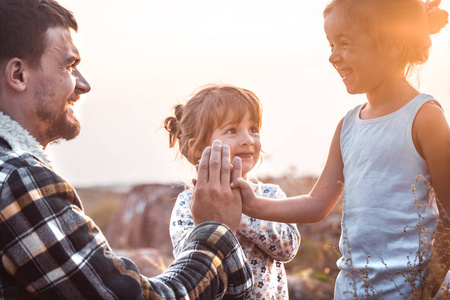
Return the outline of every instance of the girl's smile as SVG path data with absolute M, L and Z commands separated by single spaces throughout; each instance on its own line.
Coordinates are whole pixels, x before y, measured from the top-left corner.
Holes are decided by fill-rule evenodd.
M 241 158 L 242 159 L 247 159 L 252 157 L 253 156 L 253 152 L 244 152 L 240 153 L 236 153 L 235 156 L 237 156 Z
M 345 68 L 339 69 L 335 66 L 336 69 L 343 80 L 344 80 L 348 77 L 353 73 L 352 69 L 347 69 Z

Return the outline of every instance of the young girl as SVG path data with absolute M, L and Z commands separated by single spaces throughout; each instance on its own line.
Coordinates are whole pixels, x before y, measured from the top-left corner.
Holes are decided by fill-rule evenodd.
M 343 192 L 342 232 L 340 242 L 341 258 L 336 262 L 341 271 L 336 281 L 335 299 L 425 299 L 436 292 L 450 267 L 449 215 L 450 211 L 450 130 L 440 105 L 432 96 L 419 93 L 406 79 L 412 67 L 427 61 L 431 42 L 429 35 L 438 32 L 447 22 L 448 14 L 438 8 L 438 2 L 424 3 L 420 0 L 331 0 L 324 12 L 324 29 L 331 48 L 330 62 L 337 71 L 350 94 L 366 93 L 367 102 L 351 110 L 337 126 L 325 167 L 312 191 L 307 195 L 275 201 L 254 195 L 247 184 L 240 180 L 234 182 L 241 190 L 243 201 L 243 212 L 255 218 L 285 222 L 306 223 L 320 221 L 329 214 Z M 440 230 L 447 232 L 434 240 L 432 257 L 430 248 L 438 217 L 442 220 Z M 436 210 L 430 183 L 441 205 L 440 216 Z M 438 267 L 431 271 L 429 262 Z
M 236 157 L 240 157 L 242 164 L 242 177 L 247 180 L 247 175 L 257 163 L 260 157 L 261 145 L 259 133 L 261 126 L 262 117 L 260 103 L 256 95 L 248 90 L 228 85 L 212 85 L 204 88 L 197 93 L 185 105 L 179 104 L 174 107 L 175 116 L 168 117 L 163 124 L 170 135 L 170 147 L 174 147 L 178 143 L 180 151 L 193 166 L 197 164 L 203 150 L 206 146 L 211 145 L 213 140 L 218 139 L 230 147 L 231 162 Z M 242 215 L 241 223 L 236 235 L 253 269 L 254 281 L 252 299 L 288 299 L 287 280 L 283 263 L 289 261 L 296 255 L 300 242 L 300 235 L 295 225 L 265 221 Z M 194 226 L 193 218 L 190 211 L 190 203 L 193 194 L 193 190 L 186 190 L 179 195 L 173 210 L 170 223 L 170 232 L 174 248 L 173 252 L 175 257 L 182 251 L 183 246 Z M 247 182 L 256 195 L 278 199 L 286 197 L 283 191 L 277 185 L 259 183 L 255 184 Z

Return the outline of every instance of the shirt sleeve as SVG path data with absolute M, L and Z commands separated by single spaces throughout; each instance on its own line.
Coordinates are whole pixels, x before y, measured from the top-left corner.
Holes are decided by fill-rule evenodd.
M 0 219 L 0 258 L 2 262 L 0 269 L 0 293 L 4 299 L 16 299 L 17 295 L 31 294 L 36 298 L 47 299 L 220 299 L 225 293 L 227 286 L 232 288 L 227 293 L 229 299 L 246 299 L 252 284 L 252 275 L 241 248 L 232 232 L 223 224 L 212 222 L 202 223 L 193 230 L 182 253 L 162 275 L 151 278 L 141 275 L 135 264 L 129 259 L 116 256 L 110 248 L 105 238 L 93 221 L 84 214 L 75 190 L 51 170 L 43 167 L 25 167 L 12 171 L 1 186 Z
M 180 254 L 185 246 L 189 236 L 192 231 L 195 227 L 194 221 L 190 209 L 190 205 L 192 197 L 192 190 L 186 190 L 178 195 L 176 202 L 172 211 L 170 222 L 170 226 L 169 230 L 172 242 L 173 248 L 173 254 L 175 258 Z
M 237 233 L 238 239 L 240 235 L 244 236 L 259 247 L 262 251 L 274 259 L 283 262 L 288 262 L 294 258 L 298 250 L 300 243 L 300 234 L 297 228 L 296 224 L 280 223 L 257 219 L 244 215 L 243 214 L 240 226 Z M 262 186 L 262 196 L 272 198 L 279 199 L 286 198 L 286 196 L 279 186 L 266 184 Z

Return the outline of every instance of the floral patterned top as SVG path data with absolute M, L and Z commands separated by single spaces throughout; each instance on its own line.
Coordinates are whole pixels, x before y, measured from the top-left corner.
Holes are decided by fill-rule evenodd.
M 287 284 L 287 279 L 283 263 L 292 260 L 296 254 L 300 244 L 300 235 L 295 224 L 280 223 L 256 219 L 242 214 L 241 223 L 236 235 L 251 266 L 254 277 L 254 284 L 252 292 L 251 299 L 265 299 L 272 300 L 289 299 Z M 193 190 L 187 190 L 179 194 L 171 216 L 170 225 L 170 234 L 174 248 L 173 253 L 175 257 L 181 253 L 185 245 L 187 238 L 195 227 L 192 215 L 190 209 L 190 205 L 193 193 Z M 255 195 L 271 198 L 281 199 L 287 197 L 278 185 L 258 183 Z

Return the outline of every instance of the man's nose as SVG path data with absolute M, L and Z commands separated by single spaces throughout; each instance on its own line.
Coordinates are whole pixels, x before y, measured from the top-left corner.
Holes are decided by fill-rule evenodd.
M 91 87 L 87 80 L 84 77 L 79 70 L 76 70 L 77 74 L 76 84 L 76 88 L 80 94 L 88 93 L 91 89 Z

